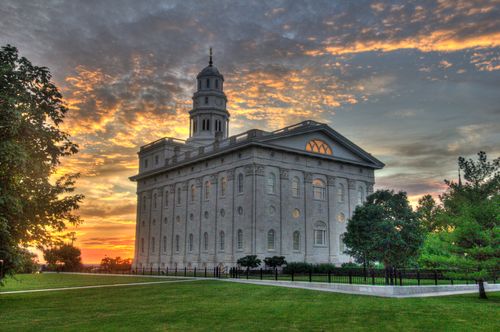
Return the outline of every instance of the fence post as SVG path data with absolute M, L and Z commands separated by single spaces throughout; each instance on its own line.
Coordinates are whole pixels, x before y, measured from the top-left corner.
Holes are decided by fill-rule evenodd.
M 328 270 L 328 283 L 331 283 L 331 272 L 332 271 Z
M 438 271 L 434 270 L 434 279 L 436 287 L 438 284 L 438 279 L 437 272 Z
M 398 272 L 399 272 L 399 276 L 400 286 L 404 285 L 403 284 L 403 273 L 400 269 Z
M 310 268 L 309 271 L 309 282 L 312 282 L 312 268 Z
M 294 270 L 292 270 L 291 273 L 291 280 L 293 283 L 294 279 Z
M 417 269 L 417 282 L 420 287 L 421 282 L 420 279 L 420 271 L 421 270 Z
M 205 265 L 204 272 L 204 276 L 206 279 L 207 275 L 207 268 Z
M 188 276 L 187 275 L 187 269 L 188 268 L 184 267 L 184 277 Z
M 177 276 L 177 267 L 175 267 L 174 276 Z
M 158 275 L 160 275 L 160 267 L 158 265 Z
M 277 282 L 278 278 L 278 271 L 276 267 L 275 269 L 275 279 Z
M 195 266 L 194 271 L 194 277 L 196 277 L 196 270 L 197 268 Z
M 372 285 L 375 285 L 375 272 L 372 268 L 371 270 L 371 273 Z
M 349 284 L 352 284 L 352 271 L 353 270 L 349 269 L 348 278 L 349 276 Z

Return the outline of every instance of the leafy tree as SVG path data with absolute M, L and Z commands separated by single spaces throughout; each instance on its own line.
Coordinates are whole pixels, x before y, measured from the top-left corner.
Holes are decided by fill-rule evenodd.
M 37 259 L 37 255 L 33 253 L 26 249 L 22 248 L 23 249 L 20 249 L 19 261 L 16 265 L 16 268 L 15 273 L 33 273 L 37 271 L 39 267 L 38 261 Z
M 23 253 L 22 248 L 28 245 L 45 246 L 51 245 L 55 239 L 54 232 L 63 232 L 67 224 L 77 224 L 81 221 L 74 213 L 84 196 L 73 194 L 76 175 L 65 175 L 56 179 L 56 171 L 62 157 L 77 153 L 77 145 L 71 142 L 69 135 L 59 129 L 68 110 L 64 105 L 61 94 L 51 80 L 51 74 L 47 68 L 34 66 L 25 58 L 19 56 L 16 48 L 8 45 L 0 49 L 0 258 L 3 262 L 7 273 L 13 273 Z
M 266 265 L 273 268 L 280 267 L 283 265 L 286 265 L 287 263 L 284 256 L 274 256 L 272 257 L 266 257 L 264 260 L 265 265 Z
M 101 270 L 108 272 L 119 271 L 129 271 L 131 268 L 132 263 L 132 259 L 131 258 L 123 259 L 120 257 L 113 258 L 105 256 L 101 261 L 100 266 Z
M 427 230 L 428 232 L 432 232 L 438 230 L 441 226 L 439 223 L 439 218 L 438 216 L 440 209 L 433 197 L 430 195 L 425 195 L 419 199 L 417 209 L 416 209 L 419 216 L 421 222 Z
M 44 258 L 48 265 L 49 269 L 53 270 L 62 271 L 76 271 L 80 270 L 82 266 L 81 261 L 81 251 L 76 247 L 70 244 L 63 244 L 63 245 L 47 249 L 44 252 Z
M 247 268 L 247 269 L 251 268 L 255 268 L 259 266 L 261 264 L 261 260 L 256 257 L 258 256 L 254 255 L 248 255 L 246 256 L 241 258 L 237 260 L 237 264 Z
M 449 187 L 441 197 L 443 211 L 439 216 L 447 225 L 440 236 L 442 247 L 448 250 L 443 254 L 438 254 L 426 257 L 427 261 L 441 267 L 458 269 L 452 275 L 459 277 L 473 277 L 478 281 L 480 298 L 487 298 L 484 286 L 484 280 L 500 269 L 500 157 L 491 162 L 487 160 L 486 152 L 479 152 L 477 161 L 460 157 L 458 161 L 459 169 L 463 171 L 465 183 L 460 182 L 445 181 Z
M 382 262 L 386 268 L 404 266 L 416 257 L 424 239 L 424 232 L 417 215 L 412 209 L 409 203 L 405 192 L 394 193 L 394 191 L 380 190 L 367 197 L 365 204 L 357 207 L 347 226 L 347 231 L 344 235 L 344 242 L 347 247 L 346 253 L 354 257 L 356 261 L 367 264 L 376 261 Z

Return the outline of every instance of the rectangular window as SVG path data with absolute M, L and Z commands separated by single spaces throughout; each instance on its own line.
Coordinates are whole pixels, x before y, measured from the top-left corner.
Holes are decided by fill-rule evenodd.
M 317 245 L 325 245 L 326 241 L 326 231 L 324 230 L 314 230 L 314 244 Z

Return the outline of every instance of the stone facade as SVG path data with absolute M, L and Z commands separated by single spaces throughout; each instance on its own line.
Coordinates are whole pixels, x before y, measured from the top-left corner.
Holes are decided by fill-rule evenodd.
M 138 200 L 134 268 L 212 268 L 216 266 L 234 266 L 240 257 L 253 254 L 263 258 L 276 255 L 285 256 L 288 261 L 341 264 L 350 260 L 343 252 L 341 236 L 354 209 L 373 191 L 374 171 L 383 167 L 382 163 L 324 124 L 308 121 L 273 132 L 254 130 L 228 138 L 228 116 L 224 121 L 222 137 L 213 130 L 211 144 L 201 145 L 194 131 L 188 142 L 167 137 L 142 147 L 139 153 L 139 174 L 130 179 L 137 182 L 137 194 Z M 324 143 L 328 148 L 323 153 L 306 148 L 312 141 Z M 191 115 L 199 116 L 195 104 Z M 207 133 L 203 133 L 202 141 L 207 142 Z

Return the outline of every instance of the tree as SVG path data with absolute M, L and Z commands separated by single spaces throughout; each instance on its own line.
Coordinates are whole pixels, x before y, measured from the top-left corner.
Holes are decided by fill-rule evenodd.
M 101 261 L 100 266 L 101 270 L 108 272 L 129 271 L 130 271 L 132 263 L 132 259 L 130 258 L 125 259 L 121 259 L 121 257 L 112 258 L 105 256 Z
M 81 221 L 74 213 L 84 196 L 73 194 L 76 175 L 67 175 L 57 178 L 55 173 L 62 157 L 77 153 L 77 145 L 71 142 L 69 135 L 59 129 L 68 110 L 64 105 L 61 94 L 51 80 L 51 74 L 47 68 L 34 66 L 25 58 L 19 56 L 16 48 L 8 45 L 0 49 L 0 260 L 3 260 L 6 272 L 10 274 L 15 271 L 18 258 L 23 255 L 21 248 L 31 245 L 41 247 L 51 245 L 57 238 L 52 234 L 64 231 L 67 224 L 77 224 Z
M 432 232 L 437 230 L 440 228 L 438 215 L 440 210 L 440 208 L 434 199 L 431 195 L 425 195 L 419 199 L 417 209 L 416 209 L 419 216 L 421 222 L 428 232 Z
M 33 273 L 37 271 L 39 266 L 37 258 L 37 255 L 24 248 L 21 248 L 20 251 L 20 257 L 19 255 L 20 261 L 16 264 L 16 268 L 15 273 Z
M 78 271 L 82 267 L 81 260 L 81 251 L 76 247 L 70 244 L 63 244 L 63 245 L 47 249 L 44 252 L 44 258 L 48 265 L 50 270 L 65 271 Z
M 443 253 L 438 253 L 425 258 L 428 262 L 440 267 L 456 269 L 455 272 L 449 273 L 451 276 L 475 278 L 478 282 L 479 298 L 487 298 L 484 286 L 485 279 L 491 276 L 500 269 L 500 157 L 489 163 L 485 152 L 479 152 L 477 161 L 460 157 L 458 161 L 459 168 L 464 174 L 465 184 L 460 180 L 456 183 L 445 179 L 448 189 L 441 197 L 443 212 L 438 216 L 447 226 L 441 233 L 439 238 L 442 242 L 441 247 L 447 250 Z
M 416 257 L 424 239 L 424 231 L 418 219 L 418 215 L 413 211 L 409 203 L 405 192 L 394 193 L 394 191 L 380 190 L 367 197 L 366 203 L 355 209 L 353 216 L 348 222 L 347 231 L 344 235 L 344 242 L 347 247 L 346 253 L 354 257 L 357 261 L 365 264 L 376 261 L 382 262 L 386 268 L 405 266 Z
M 274 256 L 272 257 L 266 257 L 264 260 L 265 265 L 266 265 L 273 268 L 280 267 L 283 265 L 286 265 L 287 263 L 284 256 Z
M 256 257 L 258 256 L 254 255 L 248 255 L 246 256 L 241 258 L 237 260 L 237 264 L 247 268 L 247 269 L 251 268 L 255 268 L 259 266 L 261 264 L 261 260 Z

